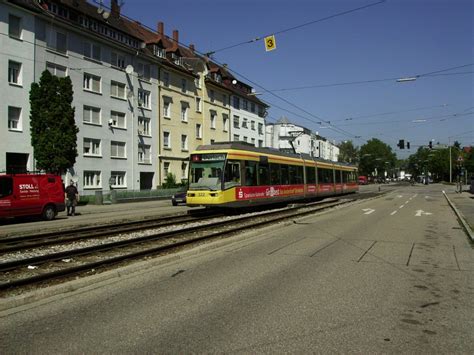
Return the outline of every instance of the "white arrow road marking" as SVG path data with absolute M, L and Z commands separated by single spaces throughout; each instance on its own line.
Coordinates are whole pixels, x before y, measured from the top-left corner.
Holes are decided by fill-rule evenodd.
M 432 215 L 432 213 L 423 211 L 424 210 L 417 210 L 415 216 L 430 215 Z
M 368 215 L 374 212 L 375 211 L 374 209 L 366 208 L 367 209 L 363 209 L 361 210 L 365 212 L 364 214 Z

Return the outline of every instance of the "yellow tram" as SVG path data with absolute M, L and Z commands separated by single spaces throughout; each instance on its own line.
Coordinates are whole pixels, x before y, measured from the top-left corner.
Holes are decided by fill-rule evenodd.
M 346 164 L 333 162 L 311 157 L 304 154 L 298 155 L 285 153 L 269 148 L 258 148 L 243 142 L 226 142 L 200 146 L 190 156 L 189 184 L 186 200 L 187 206 L 225 207 L 236 208 L 309 199 L 324 196 L 329 196 L 356 192 L 358 188 L 357 179 L 357 168 Z

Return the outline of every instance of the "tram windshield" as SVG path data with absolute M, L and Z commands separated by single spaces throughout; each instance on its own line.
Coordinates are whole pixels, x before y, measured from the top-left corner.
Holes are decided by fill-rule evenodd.
M 198 158 L 192 155 L 190 170 L 190 174 L 189 189 L 198 190 L 221 190 L 222 174 L 224 168 L 225 160 L 225 155 L 223 156 L 224 160 L 206 160 L 206 155 L 201 155 L 203 156 Z

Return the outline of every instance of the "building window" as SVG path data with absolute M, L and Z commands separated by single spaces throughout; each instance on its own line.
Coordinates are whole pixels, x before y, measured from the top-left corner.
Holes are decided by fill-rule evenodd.
M 233 96 L 233 107 L 236 109 L 240 109 L 240 101 L 239 97 Z
M 138 120 L 138 126 L 139 134 L 141 131 L 141 135 L 151 136 L 150 122 L 150 118 L 144 117 L 139 117 Z
M 126 66 L 125 56 L 114 52 L 111 52 L 111 65 L 118 68 L 124 69 Z
M 255 121 L 252 120 L 251 123 L 251 130 L 255 131 L 256 127 L 255 126 Z
M 251 141 L 252 145 L 256 146 L 255 145 L 255 138 L 251 138 Z
M 228 131 L 229 119 L 228 115 L 226 114 L 222 114 L 223 120 L 223 131 L 226 132 Z
M 170 98 L 165 98 L 164 96 L 163 101 L 163 116 L 167 118 L 171 118 L 171 102 Z
M 188 139 L 187 135 L 181 135 L 181 150 L 183 151 L 187 151 L 188 149 Z
M 195 98 L 196 102 L 196 110 L 197 112 L 201 112 L 202 110 L 202 102 L 200 97 L 197 97 Z
M 145 90 L 139 89 L 138 90 L 138 105 L 139 107 L 143 107 L 149 109 L 150 109 L 151 105 L 150 98 L 150 92 Z
M 187 91 L 187 80 L 183 78 L 181 80 L 181 91 L 182 93 L 186 93 Z
M 46 64 L 46 68 L 51 74 L 62 78 L 67 76 L 67 68 L 56 64 L 54 63 L 47 62 Z
M 227 95 L 223 94 L 223 105 L 224 107 L 228 105 L 227 104 L 228 100 Z
M 12 84 L 21 85 L 21 70 L 22 64 L 17 62 L 12 61 L 8 61 L 8 82 Z
M 235 116 L 234 114 L 233 121 L 233 127 L 238 129 L 239 127 L 240 129 L 239 116 Z
M 17 16 L 10 14 L 9 17 L 9 36 L 12 37 L 20 39 L 21 37 L 21 18 Z
M 83 53 L 86 58 L 90 58 L 99 61 L 101 61 L 101 48 L 99 45 L 88 42 L 84 42 L 84 53 Z
M 202 137 L 202 128 L 201 124 L 196 124 L 196 137 L 197 139 L 201 139 Z
M 83 109 L 83 122 L 86 123 L 101 125 L 101 109 L 96 107 L 84 106 Z
M 216 117 L 217 115 L 215 111 L 210 111 L 210 127 L 211 129 L 215 129 L 216 127 Z
M 209 98 L 211 103 L 213 103 L 215 100 L 215 94 L 214 90 L 209 90 Z
M 243 102 L 243 108 L 244 110 L 248 110 L 248 101 L 244 99 Z
M 245 135 L 243 138 L 244 143 L 245 142 L 249 141 L 248 140 L 248 139 Z
M 101 172 L 99 171 L 84 171 L 83 173 L 84 179 L 83 184 L 84 188 L 100 188 L 101 186 Z
M 258 140 L 258 147 L 263 147 L 263 140 Z
M 110 119 L 109 124 L 114 127 L 116 127 L 125 128 L 126 126 L 125 117 L 126 117 L 125 113 L 123 113 L 115 111 L 111 111 L 110 114 Z
M 251 112 L 254 113 L 256 112 L 255 103 L 251 102 L 251 107 L 250 105 L 251 109 Z
M 117 171 L 113 171 L 112 170 L 111 175 L 109 182 L 110 186 L 114 188 L 125 188 L 126 186 L 126 174 L 125 172 Z
M 125 142 L 111 141 L 111 150 L 110 154 L 112 158 L 125 158 L 126 156 L 126 146 Z
M 243 128 L 248 128 L 248 122 L 247 118 L 243 118 L 242 127 Z
M 138 151 L 138 162 L 144 164 L 151 164 L 151 146 L 149 145 L 139 144 Z
M 167 131 L 163 132 L 163 147 L 166 149 L 171 149 L 170 132 L 165 132 Z
M 83 143 L 83 154 L 89 156 L 101 156 L 101 141 L 98 139 L 84 138 Z
M 170 164 L 169 162 L 164 162 L 163 167 L 164 176 L 166 177 L 167 176 L 169 172 Z
M 258 123 L 258 133 L 259 135 L 263 135 L 263 125 L 262 123 Z
M 60 32 L 56 30 L 51 30 L 53 31 L 48 32 L 47 41 L 47 46 L 52 49 L 60 53 L 66 54 L 67 50 L 67 35 L 64 33 Z
M 187 163 L 183 162 L 181 167 L 182 167 L 181 179 L 183 180 L 187 179 Z
M 181 121 L 183 122 L 187 122 L 188 120 L 188 108 L 189 104 L 186 102 L 181 102 Z
M 114 81 L 111 81 L 111 91 L 110 95 L 113 97 L 124 99 L 125 99 L 125 84 Z
M 8 106 L 8 129 L 11 130 L 21 130 L 21 108 Z
M 97 93 L 101 93 L 101 79 L 99 76 L 91 75 L 93 74 L 84 73 L 83 80 L 83 88 L 86 90 L 91 91 Z
M 201 88 L 201 78 L 199 74 L 198 75 L 197 79 L 196 77 L 194 81 L 195 83 L 195 87 L 197 88 Z
M 150 81 L 151 77 L 151 69 L 150 64 L 138 63 L 138 71 L 137 69 L 138 77 L 140 78 L 147 81 Z
M 239 135 L 235 134 L 233 136 L 233 141 L 239 141 L 240 139 Z
M 163 86 L 165 87 L 169 87 L 170 83 L 170 74 L 167 72 L 163 72 Z

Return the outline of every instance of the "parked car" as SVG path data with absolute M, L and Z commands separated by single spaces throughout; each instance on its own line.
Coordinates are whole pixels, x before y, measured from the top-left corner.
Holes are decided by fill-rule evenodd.
M 5 174 L 0 176 L 0 218 L 18 217 L 27 216 L 40 216 L 46 220 L 51 220 L 56 217 L 57 213 L 65 210 L 64 186 L 60 176 L 49 174 Z
M 171 199 L 173 207 L 174 206 L 176 206 L 181 203 L 182 204 L 186 204 L 186 197 L 187 193 L 186 191 L 184 192 L 180 192 L 173 195 Z

